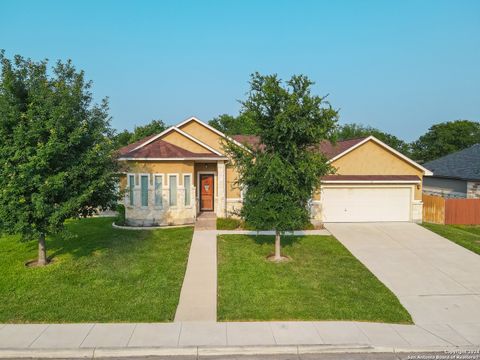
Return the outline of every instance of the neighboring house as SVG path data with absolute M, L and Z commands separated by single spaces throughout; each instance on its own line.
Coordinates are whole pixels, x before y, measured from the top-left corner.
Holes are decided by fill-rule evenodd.
M 427 177 L 423 179 L 424 192 L 431 195 L 439 195 L 445 197 L 470 198 L 480 198 L 480 144 L 475 144 L 469 148 L 453 153 L 432 161 L 425 163 L 424 166 L 433 172 L 433 176 Z
M 119 160 L 125 164 L 120 186 L 125 189 L 126 222 L 130 225 L 169 225 L 193 223 L 200 212 L 214 211 L 218 217 L 230 216 L 242 206 L 242 191 L 236 186 L 237 172 L 223 151 L 223 143 L 228 136 L 193 117 L 156 135 L 151 136 L 120 149 Z M 370 137 L 341 141 L 336 143 L 322 142 L 318 148 L 337 170 L 336 174 L 324 177 L 321 190 L 312 199 L 312 222 L 414 221 L 422 221 L 422 177 L 431 173 L 426 169 L 374 137 Z M 240 145 L 260 146 L 258 137 L 238 135 L 228 139 Z

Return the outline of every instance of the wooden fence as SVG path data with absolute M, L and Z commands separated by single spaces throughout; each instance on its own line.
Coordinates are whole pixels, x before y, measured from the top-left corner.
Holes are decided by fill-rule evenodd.
M 438 196 L 424 195 L 423 196 L 423 221 L 439 224 L 453 224 L 476 225 L 480 224 L 480 199 L 446 199 Z

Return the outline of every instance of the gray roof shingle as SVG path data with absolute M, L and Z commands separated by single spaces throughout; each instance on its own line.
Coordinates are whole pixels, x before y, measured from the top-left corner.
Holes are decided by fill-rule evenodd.
M 423 164 L 423 166 L 432 171 L 434 176 L 460 179 L 467 180 L 480 180 L 480 142 L 470 147 Z

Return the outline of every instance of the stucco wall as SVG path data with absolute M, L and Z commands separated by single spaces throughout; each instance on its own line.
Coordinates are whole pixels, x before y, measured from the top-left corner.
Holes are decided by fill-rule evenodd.
M 222 138 L 217 134 L 206 127 L 202 125 L 195 121 L 190 121 L 179 128 L 185 132 L 218 151 L 222 152 L 223 154 Z
M 241 193 L 240 190 L 236 184 L 236 182 L 238 178 L 238 174 L 235 168 L 235 167 L 231 166 L 227 166 L 226 170 L 227 178 L 227 199 L 237 199 L 241 197 Z
M 211 153 L 211 151 L 190 139 L 179 133 L 172 130 L 171 132 L 161 138 L 165 141 L 182 148 L 195 153 Z
M 337 170 L 337 174 L 342 175 L 417 175 L 422 181 L 423 171 L 415 167 L 406 161 L 371 140 L 364 144 L 331 163 Z M 422 199 L 422 190 L 421 186 L 415 188 L 415 193 L 414 198 L 418 200 Z

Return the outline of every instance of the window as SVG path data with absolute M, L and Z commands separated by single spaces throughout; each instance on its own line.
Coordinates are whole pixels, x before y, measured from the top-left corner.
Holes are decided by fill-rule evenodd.
M 177 176 L 175 175 L 170 175 L 169 178 L 169 205 L 172 206 L 176 206 L 177 204 Z
M 163 200 L 162 196 L 163 196 L 162 192 L 163 188 L 163 176 L 159 175 L 155 175 L 154 179 L 155 197 L 155 206 L 160 207 L 164 206 L 163 205 Z
M 191 204 L 191 175 L 184 175 L 184 191 L 185 189 L 184 204 L 186 206 L 190 206 Z
M 141 175 L 141 206 L 144 207 L 148 207 L 148 187 L 149 179 L 148 175 Z
M 132 206 L 134 205 L 134 192 L 135 180 L 135 176 L 133 175 L 129 175 L 128 180 L 129 198 L 129 205 Z

